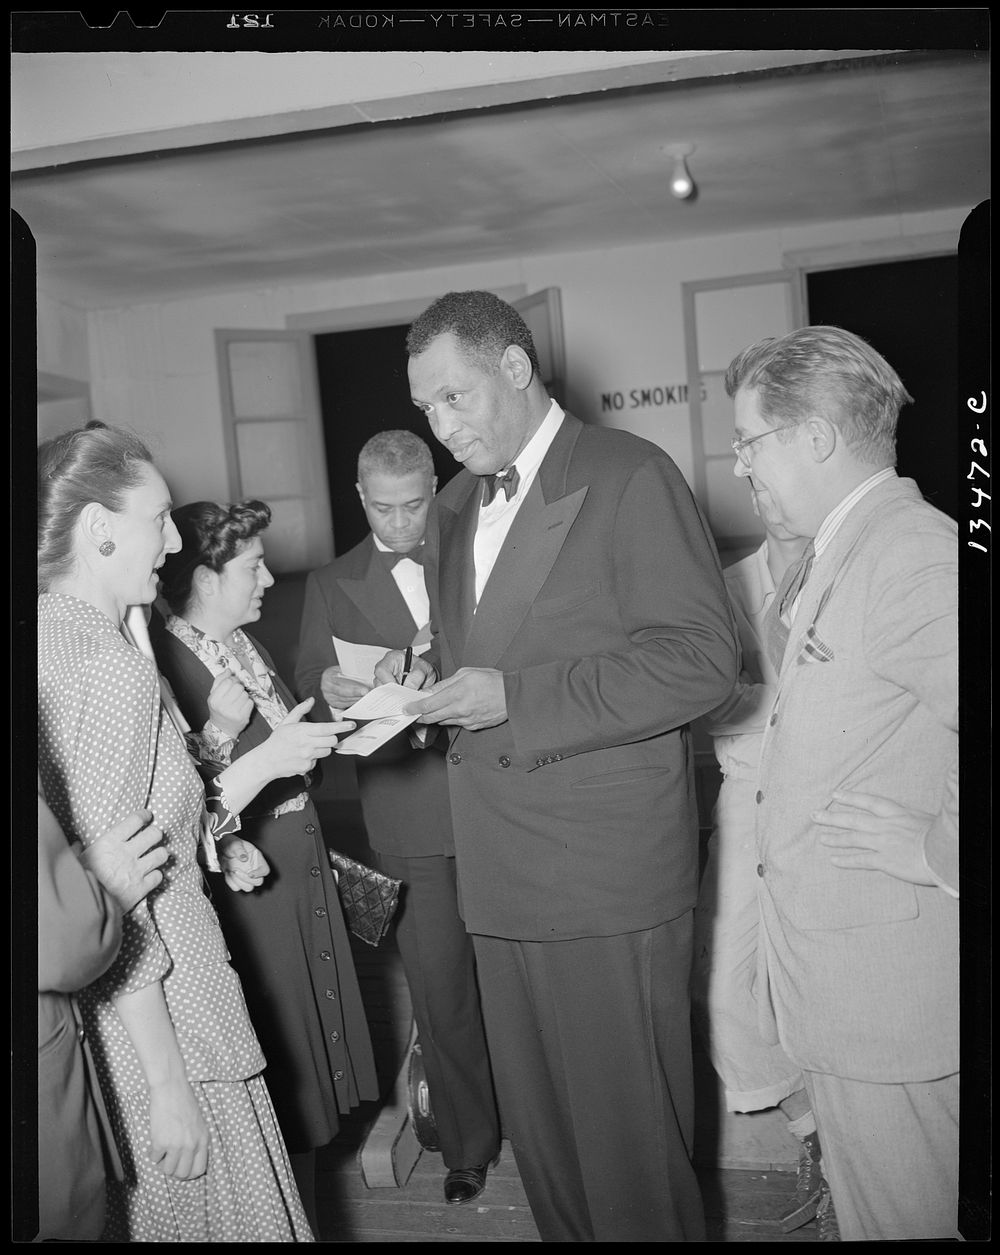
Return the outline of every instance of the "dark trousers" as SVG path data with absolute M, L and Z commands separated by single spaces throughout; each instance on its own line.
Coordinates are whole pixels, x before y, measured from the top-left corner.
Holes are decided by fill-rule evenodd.
M 377 853 L 379 868 L 405 885 L 395 922 L 397 942 L 410 991 L 433 1116 L 446 1168 L 468 1167 L 491 1161 L 499 1150 L 501 1135 L 480 1005 L 473 944 L 458 913 L 454 856 L 432 856 L 409 858 Z
M 499 1104 L 541 1240 L 568 1242 L 705 1240 L 703 1205 L 692 1164 L 694 1101 L 688 990 L 691 963 L 692 912 L 679 918 L 649 930 L 616 936 L 552 942 L 523 942 L 479 936 L 474 937 L 486 1025 Z

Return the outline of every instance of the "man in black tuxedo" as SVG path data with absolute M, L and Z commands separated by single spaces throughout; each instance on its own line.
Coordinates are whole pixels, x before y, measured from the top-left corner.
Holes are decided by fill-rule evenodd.
M 441 746 L 417 749 L 401 734 L 369 757 L 356 760 L 360 796 L 368 840 L 381 870 L 401 880 L 405 887 L 396 919 L 396 936 L 410 991 L 434 1120 L 447 1173 L 443 1190 L 448 1203 L 469 1202 L 483 1190 L 488 1166 L 499 1152 L 500 1132 L 481 1015 L 472 943 L 458 914 L 454 852 L 445 760 Z M 315 697 L 314 716 L 326 720 L 329 711 L 345 709 L 368 691 L 372 684 L 343 674 L 332 639 L 387 648 L 426 647 L 430 639 L 428 604 L 421 565 L 426 518 L 436 485 L 431 452 L 423 440 L 407 430 L 376 433 L 363 447 L 358 458 L 358 493 L 372 532 L 358 546 L 307 577 L 296 676 L 299 698 Z
M 515 309 L 488 292 L 458 292 L 441 297 L 412 324 L 407 339 L 411 396 L 433 433 L 464 466 L 435 499 L 428 521 L 425 567 L 434 640 L 430 653 L 415 660 L 406 684 L 422 690 L 408 710 L 449 729 L 448 770 L 462 915 L 474 938 L 487 1034 L 504 1122 L 542 1241 L 703 1241 L 704 1214 L 691 1160 L 694 1103 L 688 989 L 698 866 L 698 825 L 689 722 L 727 698 L 737 678 L 737 646 L 721 570 L 707 526 L 678 468 L 661 448 L 627 433 L 583 424 L 548 396 L 529 329 Z M 376 667 L 376 678 L 400 680 L 404 656 L 394 651 Z

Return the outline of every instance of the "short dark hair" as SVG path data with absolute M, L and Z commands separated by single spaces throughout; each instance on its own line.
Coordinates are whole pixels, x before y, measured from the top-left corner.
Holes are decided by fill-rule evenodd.
M 453 333 L 464 351 L 491 373 L 497 373 L 502 355 L 509 345 L 518 345 L 528 357 L 535 374 L 540 377 L 539 361 L 531 333 L 524 320 L 516 309 L 491 292 L 474 290 L 448 293 L 438 299 L 417 317 L 409 328 L 406 339 L 406 350 L 411 357 L 420 355 L 438 335 Z
M 357 467 L 358 482 L 363 484 L 366 478 L 374 473 L 382 473 L 390 476 L 401 477 L 418 472 L 424 472 L 431 480 L 434 475 L 434 466 L 432 453 L 425 441 L 409 430 L 395 429 L 376 433 L 364 444 L 359 453 Z
M 194 573 L 203 566 L 217 573 L 251 540 L 271 523 L 271 511 L 269 505 L 257 500 L 249 500 L 242 503 L 226 506 L 204 501 L 187 504 L 172 511 L 172 518 L 182 541 L 181 551 L 167 555 L 160 573 L 160 592 L 175 614 L 182 615 L 191 602 Z
M 779 338 L 765 338 L 745 349 L 732 360 L 724 377 L 727 394 L 732 398 L 741 387 L 755 392 L 762 417 L 773 425 L 792 428 L 810 413 L 821 414 L 836 426 L 851 450 L 860 460 L 878 465 L 894 465 L 896 459 L 895 436 L 901 406 L 913 400 L 894 369 L 871 345 L 855 334 L 835 326 L 816 325 L 799 328 Z
M 83 427 L 50 439 L 39 446 L 37 456 L 37 576 L 39 593 L 46 592 L 53 581 L 66 575 L 73 565 L 72 543 L 73 530 L 81 512 L 87 504 L 95 502 L 116 513 L 123 509 L 125 493 L 142 483 L 145 465 L 152 466 L 152 458 L 147 448 L 133 433 L 92 420 Z

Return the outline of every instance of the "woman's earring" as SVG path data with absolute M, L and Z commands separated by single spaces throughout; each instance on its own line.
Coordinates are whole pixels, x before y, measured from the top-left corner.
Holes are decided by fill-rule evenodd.
M 99 547 L 99 551 L 102 556 L 109 557 L 115 552 L 116 547 L 114 542 L 109 539 L 103 542 Z

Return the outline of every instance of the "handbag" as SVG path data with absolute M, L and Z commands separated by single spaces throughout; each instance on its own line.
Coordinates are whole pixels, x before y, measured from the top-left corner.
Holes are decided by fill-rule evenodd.
M 372 946 L 377 946 L 385 935 L 397 907 L 401 881 L 383 874 L 358 861 L 332 850 L 328 850 L 331 866 L 336 875 L 338 891 L 348 928 L 356 937 Z

